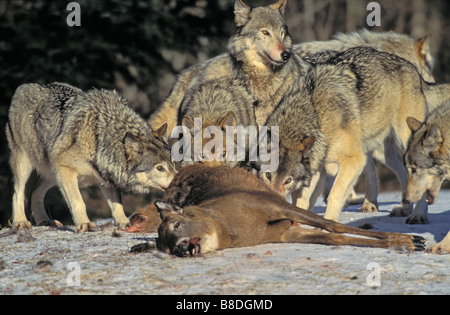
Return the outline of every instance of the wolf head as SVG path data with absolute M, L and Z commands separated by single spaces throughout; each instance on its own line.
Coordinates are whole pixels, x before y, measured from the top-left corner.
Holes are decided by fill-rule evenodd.
M 269 187 L 278 193 L 284 196 L 288 195 L 289 193 L 302 187 L 309 186 L 312 175 L 308 153 L 315 141 L 315 138 L 311 136 L 288 146 L 284 143 L 283 139 L 280 139 L 280 161 L 278 169 L 273 172 L 260 172 L 259 175 Z
M 406 122 L 413 133 L 405 158 L 405 163 L 408 173 L 408 180 L 404 198 L 404 202 L 416 202 L 421 199 L 424 194 L 426 194 L 426 200 L 428 204 L 433 204 L 437 199 L 442 184 L 445 179 L 450 176 L 450 165 L 448 157 L 445 153 L 443 134 L 439 126 L 434 124 L 423 123 L 409 116 Z
M 156 201 L 155 205 L 160 212 L 162 223 L 158 230 L 157 246 L 161 251 L 182 257 L 190 255 L 193 256 L 200 254 L 201 251 L 213 250 L 216 248 L 209 248 L 210 240 L 210 233 L 207 232 L 209 228 L 206 222 L 192 216 L 185 215 L 183 209 L 161 201 Z
M 182 125 L 188 128 L 191 133 L 191 150 L 198 154 L 193 160 L 212 166 L 222 165 L 226 164 L 234 167 L 238 163 L 234 160 L 227 159 L 228 152 L 227 151 L 227 136 L 226 127 L 236 127 L 237 121 L 236 115 L 230 110 L 224 117 L 202 120 L 202 124 L 201 128 L 195 128 L 195 120 L 189 116 L 183 116 Z M 194 137 L 199 136 L 202 138 L 201 148 L 195 149 Z M 193 163 L 191 162 L 183 162 L 180 165 L 185 166 Z M 202 133 L 198 135 L 197 133 Z
M 263 7 L 252 8 L 246 4 L 241 0 L 235 0 L 235 15 L 236 33 L 231 37 L 228 48 L 232 56 L 239 62 L 244 62 L 255 67 L 263 67 L 280 68 L 288 61 L 291 55 L 292 43 L 285 20 L 283 16 L 286 3 L 287 0 L 280 0 L 273 4 Z
M 127 169 L 128 181 L 126 190 L 133 192 L 144 193 L 148 193 L 150 188 L 155 188 L 166 189 L 169 185 L 176 173 L 168 148 L 162 138 L 166 130 L 166 124 L 149 136 L 145 136 L 139 137 L 133 134 L 127 133 L 123 141 L 125 156 L 127 163 Z

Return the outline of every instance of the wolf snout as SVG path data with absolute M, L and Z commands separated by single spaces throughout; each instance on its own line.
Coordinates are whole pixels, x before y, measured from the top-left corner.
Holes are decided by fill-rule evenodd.
M 291 53 L 288 51 L 283 51 L 281 54 L 282 60 L 285 62 L 289 60 L 291 56 Z

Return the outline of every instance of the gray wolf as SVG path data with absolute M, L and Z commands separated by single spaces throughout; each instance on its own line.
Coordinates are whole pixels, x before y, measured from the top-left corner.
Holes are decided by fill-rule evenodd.
M 327 41 L 317 41 L 302 43 L 294 46 L 294 52 L 302 57 L 306 57 L 313 54 L 326 50 L 343 51 L 351 48 L 360 46 L 365 47 L 370 47 L 383 52 L 394 54 L 412 63 L 426 82 L 432 83 L 436 82 L 432 74 L 434 63 L 434 59 L 431 54 L 430 47 L 430 41 L 431 35 L 427 35 L 416 40 L 406 35 L 392 32 L 371 32 L 364 29 L 359 31 L 348 33 L 340 33 L 333 36 L 334 39 Z
M 182 160 L 181 166 L 191 164 L 195 161 L 212 164 L 226 164 L 235 167 L 238 162 L 238 145 L 240 149 L 245 155 L 249 142 L 246 136 L 243 140 L 238 139 L 239 135 L 234 132 L 237 128 L 254 126 L 256 131 L 256 122 L 252 97 L 242 85 L 236 80 L 229 77 L 224 78 L 211 80 L 195 85 L 188 90 L 180 107 L 178 117 L 178 125 L 187 127 L 190 132 L 190 146 L 192 151 L 195 151 L 195 141 L 196 137 L 200 137 L 202 142 L 201 147 L 197 153 L 201 156 L 193 156 L 190 151 L 189 161 Z M 232 137 L 233 148 L 227 143 L 227 136 Z M 201 119 L 201 126 L 195 126 L 195 119 Z M 231 127 L 233 132 L 229 135 L 230 128 L 226 127 Z M 222 139 L 215 139 L 221 135 L 222 133 Z M 212 129 L 217 127 L 219 130 Z M 213 140 L 211 138 L 214 133 Z
M 450 178 L 450 103 L 447 102 L 433 111 L 426 119 L 424 123 L 412 117 L 407 118 L 408 127 L 410 127 L 412 134 L 405 157 L 405 163 L 408 174 L 408 180 L 405 195 L 405 203 L 417 202 L 425 194 L 427 203 L 432 204 L 437 200 L 441 185 L 445 180 Z M 430 250 L 435 253 L 442 252 L 450 253 L 450 232 L 441 242 L 433 246 Z M 409 219 L 419 220 L 424 224 L 427 220 L 427 213 L 425 212 L 414 218 Z
M 111 209 L 116 225 L 122 229 L 129 221 L 124 214 L 120 191 L 129 192 L 148 193 L 151 187 L 167 188 L 175 173 L 167 145 L 162 140 L 162 135 L 165 131 L 165 126 L 153 132 L 146 122 L 128 106 L 126 100 L 114 91 L 100 90 L 94 89 L 86 93 L 67 84 L 61 83 L 53 83 L 48 85 L 32 84 L 24 84 L 17 89 L 12 99 L 6 131 L 9 147 L 11 152 L 10 161 L 14 182 L 13 209 L 13 227 L 18 229 L 31 227 L 31 223 L 27 220 L 24 210 L 24 196 L 25 184 L 34 168 L 43 179 L 31 198 L 38 203 L 32 205 L 34 218 L 37 222 L 48 219 L 43 202 L 46 191 L 55 185 L 59 187 L 69 206 L 78 232 L 95 229 L 95 225 L 88 220 L 86 208 L 79 190 L 79 186 L 99 184 Z
M 298 44 L 293 46 L 292 52 L 303 57 L 325 50 L 343 51 L 352 47 L 363 46 L 371 47 L 375 49 L 397 55 L 412 63 L 427 82 L 435 82 L 432 74 L 433 66 L 433 58 L 430 51 L 430 34 L 417 40 L 415 40 L 406 35 L 389 32 L 379 33 L 366 30 L 344 34 L 339 34 L 335 35 L 333 40 L 325 41 L 317 41 Z M 148 121 L 155 130 L 165 123 L 168 123 L 168 128 L 169 132 L 176 126 L 179 107 L 188 89 L 199 82 L 233 75 L 232 61 L 227 53 L 186 69 L 179 74 L 169 95 Z M 235 6 L 245 8 L 245 4 L 237 1 Z
M 157 247 L 162 251 L 180 256 L 193 256 L 212 251 L 235 247 L 250 246 L 267 243 L 281 242 L 286 243 L 311 243 L 333 245 L 351 245 L 387 248 L 392 247 L 406 248 L 408 250 L 424 250 L 422 237 L 393 233 L 387 233 L 362 230 L 324 219 L 319 215 L 296 208 L 264 184 L 262 180 L 241 168 L 231 168 L 227 166 L 210 167 L 199 163 L 182 168 L 165 194 L 165 201 L 154 202 L 161 214 L 162 223 L 158 229 Z M 303 224 L 329 231 L 325 232 L 301 227 Z M 344 233 L 368 237 L 364 238 L 344 235 Z
M 277 9 L 267 7 L 251 9 L 236 0 L 236 33 L 231 37 L 228 47 L 233 63 L 233 71 L 259 103 L 255 110 L 258 124 L 263 121 L 266 114 L 274 113 L 279 119 L 279 127 L 283 126 L 286 133 L 305 124 L 313 125 L 311 121 L 316 120 L 328 148 L 322 164 L 326 172 L 338 175 L 329 195 L 325 219 L 337 220 L 345 199 L 365 165 L 368 156 L 373 156 L 392 169 L 400 180 L 404 191 L 407 176 L 400 152 L 405 152 L 410 132 L 405 123 L 408 112 L 416 112 L 422 119 L 431 110 L 450 97 L 449 85 L 436 85 L 425 82 L 412 64 L 397 56 L 365 47 L 352 48 L 343 52 L 326 51 L 309 57 L 310 64 L 295 54 L 277 64 L 258 48 L 264 40 L 268 41 L 264 32 L 269 28 L 275 39 L 284 38 L 283 47 L 290 48 L 281 7 Z M 312 178 L 305 174 L 301 198 L 296 205 L 308 210 L 315 187 L 319 185 L 322 169 L 313 169 L 311 162 L 314 143 L 308 156 L 302 163 L 305 170 L 311 170 Z M 280 168 L 270 174 L 261 174 L 268 184 L 280 183 L 289 184 L 289 188 L 298 186 L 292 176 L 295 166 L 288 170 Z M 308 117 L 301 114 L 288 116 L 288 107 L 298 107 L 311 106 Z M 291 142 L 280 143 L 280 148 L 286 146 L 286 152 L 292 152 L 289 148 L 301 139 L 296 132 Z M 412 205 L 407 205 L 405 212 L 403 205 L 392 214 L 410 215 Z M 288 156 L 280 157 L 280 165 L 289 166 Z M 292 192 L 292 190 L 275 187 L 277 191 Z M 277 125 L 269 119 L 265 124 L 272 126 Z M 284 5 L 285 1 L 279 1 L 277 5 Z M 284 171 L 283 179 L 277 178 Z M 280 133 L 280 138 L 289 138 Z M 272 82 L 268 88 L 266 82 Z M 291 178 L 284 179 L 289 174 Z
M 380 52 L 367 47 L 359 47 L 336 53 L 322 60 L 318 57 L 314 66 L 302 67 L 308 73 L 298 80 L 291 76 L 286 82 L 300 82 L 297 86 L 292 88 L 284 97 L 268 121 L 268 125 L 280 125 L 280 139 L 286 139 L 280 142 L 280 150 L 285 146 L 287 154 L 279 161 L 284 167 L 270 174 L 261 174 L 271 186 L 275 183 L 289 184 L 288 188 L 295 187 L 295 178 L 288 180 L 295 172 L 295 165 L 299 162 L 313 174 L 319 174 L 325 170 L 311 168 L 318 165 L 313 157 L 313 145 L 310 153 L 303 151 L 301 156 L 289 148 L 300 140 L 303 132 L 299 126 L 315 126 L 312 122 L 316 121 L 328 147 L 323 164 L 327 173 L 338 173 L 329 196 L 325 218 L 337 220 L 346 196 L 366 163 L 367 156 L 373 156 L 393 170 L 401 181 L 404 190 L 406 182 L 406 171 L 401 162 L 401 152 L 405 152 L 410 133 L 406 123 L 407 113 L 414 112 L 423 119 L 429 110 L 437 106 L 438 102 L 450 98 L 450 89 L 448 85 L 436 85 L 426 83 L 411 64 L 395 55 Z M 317 175 L 315 179 L 304 181 L 303 187 L 302 196 L 297 206 L 308 209 L 317 182 Z M 274 188 L 288 193 L 290 189 Z M 306 110 L 301 107 L 312 107 Z M 311 137 L 308 133 L 303 137 Z M 322 153 L 325 148 L 317 151 Z M 293 108 L 298 109 L 298 114 Z M 319 147 L 324 147 L 320 142 Z

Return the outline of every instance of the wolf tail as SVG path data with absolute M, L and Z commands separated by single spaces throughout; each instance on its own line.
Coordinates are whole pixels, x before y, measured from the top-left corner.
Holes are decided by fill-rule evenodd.
M 168 96 L 158 109 L 153 113 L 148 122 L 153 130 L 159 129 L 164 123 L 168 123 L 167 130 L 169 135 L 173 128 L 177 125 L 178 115 L 179 108 L 187 91 L 190 86 L 191 82 L 197 71 L 200 65 L 196 65 L 189 68 L 179 74 L 173 87 Z
M 450 100 L 450 83 L 438 84 L 426 83 L 424 89 L 424 91 L 426 99 L 429 109 L 430 112 L 441 105 L 445 102 Z

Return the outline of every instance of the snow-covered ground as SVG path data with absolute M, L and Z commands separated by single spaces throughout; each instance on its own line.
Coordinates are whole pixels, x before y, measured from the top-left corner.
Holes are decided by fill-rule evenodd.
M 134 293 L 151 294 L 450 294 L 450 255 L 435 255 L 422 252 L 399 252 L 392 250 L 343 246 L 331 246 L 300 244 L 270 244 L 251 247 L 225 250 L 195 258 L 177 258 L 161 253 L 155 249 L 142 253 L 130 253 L 130 249 L 135 245 L 148 242 L 152 247 L 156 234 L 139 235 L 120 232 L 118 236 L 113 233 L 113 228 L 106 226 L 101 232 L 74 234 L 72 229 L 33 228 L 30 232 L 12 234 L 7 230 L 0 231 L 0 294 L 130 294 Z M 398 203 L 402 195 L 398 192 L 381 194 L 380 199 L 380 212 L 373 214 L 358 213 L 356 205 L 343 211 L 340 221 L 357 227 L 365 223 L 371 223 L 375 230 L 418 234 L 426 238 L 429 245 L 441 240 L 450 229 L 450 191 L 442 191 L 436 205 L 431 206 L 428 217 L 429 223 L 425 225 L 405 225 L 405 218 L 391 218 L 388 211 Z M 323 215 L 324 205 L 319 203 L 314 211 Z

